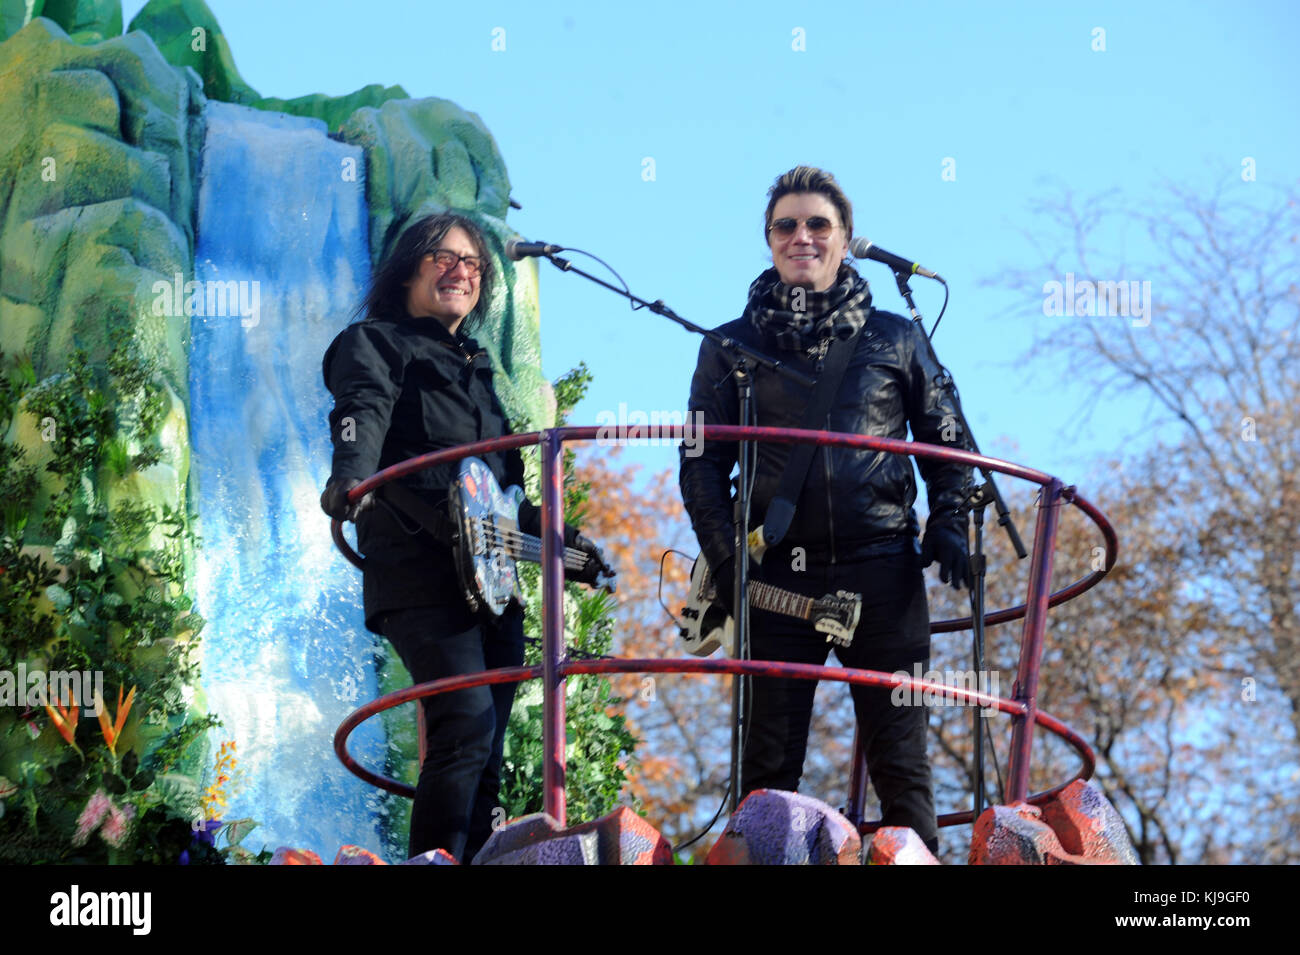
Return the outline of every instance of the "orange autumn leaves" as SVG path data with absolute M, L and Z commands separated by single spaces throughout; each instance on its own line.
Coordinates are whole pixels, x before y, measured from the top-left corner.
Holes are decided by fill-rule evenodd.
M 663 602 L 677 614 L 689 589 L 690 561 L 699 550 L 677 488 L 676 468 L 670 467 L 644 478 L 640 465 L 622 466 L 619 449 L 593 448 L 580 452 L 574 476 L 592 487 L 580 524 L 585 535 L 596 541 L 619 572 L 614 653 L 621 658 L 674 658 L 683 656 L 673 623 L 660 605 L 660 561 L 665 550 L 677 549 L 686 556 L 669 555 L 663 566 Z M 650 820 L 672 839 L 692 829 L 692 818 L 706 801 L 716 808 L 718 780 L 725 780 L 730 681 L 708 676 L 629 674 L 610 677 L 617 694 L 625 701 L 630 727 L 639 738 L 637 771 L 629 783 L 630 794 L 640 800 Z

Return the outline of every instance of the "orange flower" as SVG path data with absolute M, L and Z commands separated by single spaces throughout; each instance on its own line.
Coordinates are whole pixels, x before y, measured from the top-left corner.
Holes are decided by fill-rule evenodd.
M 116 721 L 110 724 L 107 709 L 99 698 L 96 700 L 99 720 L 102 734 L 111 752 L 115 756 L 115 746 L 124 726 L 132 704 L 137 687 L 133 686 L 123 703 L 122 686 L 119 687 Z
M 45 708 L 56 728 L 65 741 L 80 753 L 80 751 L 75 742 L 75 732 L 79 717 L 79 708 L 74 691 L 70 706 L 65 710 L 56 699 L 52 707 L 46 704 Z

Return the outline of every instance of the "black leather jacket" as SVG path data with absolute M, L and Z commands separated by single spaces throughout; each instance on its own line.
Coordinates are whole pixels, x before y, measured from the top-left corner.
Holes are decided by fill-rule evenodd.
M 909 423 L 915 441 L 964 448 L 953 391 L 917 325 L 903 316 L 873 309 L 865 324 L 824 427 L 828 430 L 906 440 Z M 913 506 L 916 493 L 911 460 L 904 456 L 838 447 L 817 449 L 782 548 L 804 547 L 809 560 L 834 563 L 892 549 L 901 541 L 913 548 L 919 525 Z M 706 560 L 715 567 L 735 553 L 730 474 L 737 459 L 737 444 L 708 439 L 694 458 L 681 451 L 680 484 L 683 500 Z M 705 424 L 737 424 L 737 392 L 727 356 L 707 338 L 701 346 L 689 403 L 692 420 Z M 753 376 L 757 426 L 799 427 L 810 392 L 760 368 Z M 928 493 L 931 525 L 957 520 L 969 467 L 917 459 Z M 792 445 L 760 444 L 751 512 L 751 529 L 761 525 Z M 722 326 L 716 330 L 816 377 L 819 361 L 803 353 L 781 350 L 745 317 Z

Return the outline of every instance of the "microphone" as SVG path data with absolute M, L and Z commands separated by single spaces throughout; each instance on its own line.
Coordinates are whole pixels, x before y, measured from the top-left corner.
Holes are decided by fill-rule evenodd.
M 514 261 L 519 261 L 527 257 L 544 257 L 560 251 L 565 251 L 565 247 L 541 242 L 530 242 L 511 237 L 505 244 L 505 251 L 507 256 Z
M 884 250 L 867 239 L 859 237 L 853 239 L 849 245 L 849 252 L 856 259 L 870 259 L 885 264 L 895 270 L 943 281 L 936 273 L 923 267 L 916 263 Z

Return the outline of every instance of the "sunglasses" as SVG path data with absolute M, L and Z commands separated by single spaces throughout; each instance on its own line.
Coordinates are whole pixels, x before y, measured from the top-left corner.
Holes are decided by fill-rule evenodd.
M 826 217 L 820 216 L 813 216 L 803 220 L 811 236 L 815 238 L 824 238 L 830 234 L 835 227 L 834 223 Z M 768 231 L 782 238 L 789 238 L 795 234 L 800 220 L 786 217 L 773 220 Z
M 480 275 L 482 267 L 482 261 L 480 257 L 472 255 L 461 255 L 445 249 L 438 249 L 430 253 L 438 267 L 446 272 L 456 267 L 458 263 L 463 261 L 471 277 Z

